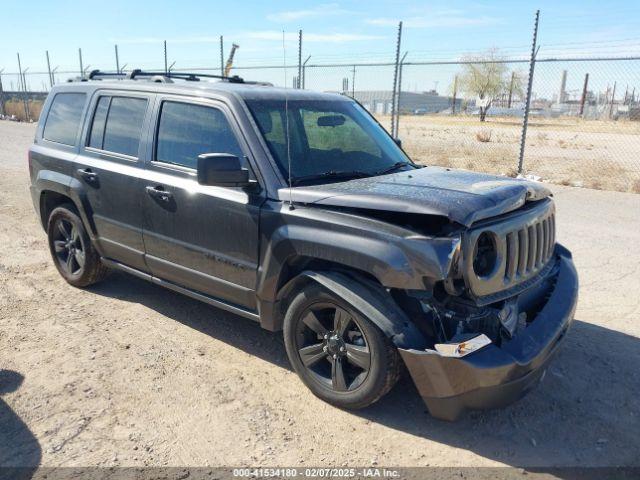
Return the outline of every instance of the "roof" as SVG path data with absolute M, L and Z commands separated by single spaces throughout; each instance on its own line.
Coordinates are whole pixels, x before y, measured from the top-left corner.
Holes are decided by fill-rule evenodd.
M 205 80 L 195 81 L 176 80 L 170 83 L 149 81 L 145 79 L 135 80 L 118 80 L 106 79 L 74 82 L 58 85 L 54 89 L 75 90 L 111 89 L 171 93 L 186 95 L 206 96 L 209 94 L 219 96 L 233 96 L 248 100 L 254 99 L 271 100 L 280 100 L 286 98 L 290 100 L 350 100 L 349 98 L 338 94 L 331 94 L 298 89 L 276 87 L 264 84 L 238 83 L 223 81 L 209 81 Z

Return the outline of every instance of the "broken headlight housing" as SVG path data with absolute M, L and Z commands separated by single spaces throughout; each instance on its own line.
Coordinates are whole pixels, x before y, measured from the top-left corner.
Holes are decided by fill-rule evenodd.
M 494 234 L 489 231 L 483 231 L 478 237 L 474 246 L 473 255 L 473 269 L 475 274 L 479 277 L 490 277 L 495 271 L 498 261 L 497 241 Z

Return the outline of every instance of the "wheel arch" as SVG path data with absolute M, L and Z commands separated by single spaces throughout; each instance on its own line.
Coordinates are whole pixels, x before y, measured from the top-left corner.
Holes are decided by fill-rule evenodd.
M 279 290 L 276 310 L 279 312 L 276 330 L 281 328 L 285 310 L 289 299 L 307 285 L 311 283 L 317 283 L 344 300 L 360 313 L 371 321 L 387 335 L 398 348 L 408 348 L 423 349 L 426 345 L 426 338 L 393 299 L 390 293 L 371 276 L 364 273 L 339 267 L 339 270 L 317 270 L 305 269 L 291 279 Z
M 46 229 L 49 216 L 53 209 L 65 203 L 73 204 L 80 217 L 91 240 L 94 241 L 96 237 L 96 230 L 90 213 L 91 209 L 83 185 L 76 179 L 68 175 L 48 170 L 41 170 L 35 179 L 32 188 L 37 197 L 33 197 L 38 199 L 38 210 L 43 228 Z
M 71 197 L 65 194 L 52 190 L 44 190 L 40 192 L 39 210 L 42 227 L 46 230 L 49 217 L 54 209 L 62 205 L 67 204 L 73 205 L 77 212 L 77 207 Z

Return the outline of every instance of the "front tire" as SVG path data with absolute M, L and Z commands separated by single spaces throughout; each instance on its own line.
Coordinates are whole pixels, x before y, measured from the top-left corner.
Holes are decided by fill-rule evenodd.
M 62 277 L 71 285 L 82 288 L 98 282 L 107 275 L 108 269 L 103 264 L 88 235 L 80 218 L 72 205 L 64 205 L 54 209 L 50 214 L 47 231 L 49 247 L 55 266 Z
M 363 316 L 344 300 L 318 284 L 311 284 L 293 298 L 286 313 L 283 327 L 286 350 L 291 364 L 307 387 L 318 397 L 327 402 L 342 408 L 357 409 L 366 407 L 377 401 L 391 389 L 399 377 L 400 363 L 398 352 L 389 339 L 375 324 Z

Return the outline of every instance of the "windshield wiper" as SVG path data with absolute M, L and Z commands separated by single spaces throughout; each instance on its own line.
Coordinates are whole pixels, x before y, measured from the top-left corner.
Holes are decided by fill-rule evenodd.
M 310 175 L 296 177 L 292 178 L 292 184 L 295 185 L 309 181 L 320 179 L 325 179 L 329 178 L 333 179 L 352 178 L 359 178 L 371 176 L 372 174 L 368 172 L 360 171 L 356 170 L 352 171 L 339 171 L 332 170 L 324 172 Z
M 404 166 L 409 166 L 409 165 L 413 166 L 414 165 L 409 162 L 403 161 L 400 161 L 396 162 L 392 165 L 391 166 L 381 170 L 374 173 L 374 175 L 382 175 L 390 173 Z

